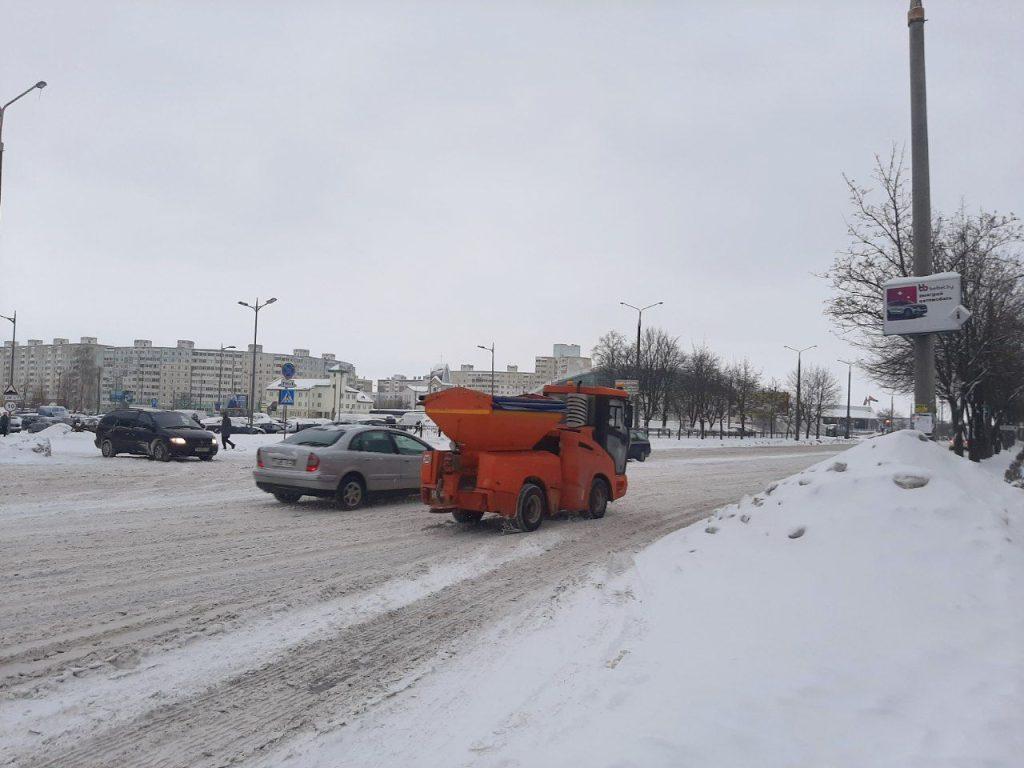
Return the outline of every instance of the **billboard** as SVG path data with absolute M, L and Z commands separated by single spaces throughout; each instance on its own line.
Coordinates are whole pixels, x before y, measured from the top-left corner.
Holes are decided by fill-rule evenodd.
M 899 278 L 884 283 L 883 315 L 884 319 L 883 329 L 884 335 L 908 335 L 954 331 L 958 331 L 970 316 L 970 312 L 961 305 L 961 288 L 960 275 L 956 273 L 942 273 L 934 275 Z

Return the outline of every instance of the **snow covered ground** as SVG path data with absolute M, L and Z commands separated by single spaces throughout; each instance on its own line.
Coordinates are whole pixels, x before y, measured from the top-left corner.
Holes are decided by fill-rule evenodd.
M 599 521 L 552 519 L 533 535 L 504 535 L 500 521 L 491 517 L 479 526 L 459 526 L 448 515 L 429 515 L 415 497 L 387 499 L 347 514 L 320 499 L 284 506 L 253 486 L 254 447 L 276 437 L 238 435 L 239 450 L 222 452 L 215 461 L 152 462 L 140 457 L 101 458 L 88 433 L 52 437 L 52 456 L 34 455 L 0 463 L 0 645 L 0 766 L 173 766 L 202 768 L 249 761 L 313 727 L 324 732 L 364 717 L 417 689 L 417 681 L 467 653 L 497 625 L 555 612 L 596 571 L 611 576 L 630 566 L 635 551 L 765 484 L 835 453 L 831 446 L 772 447 L 740 452 L 713 447 L 699 451 L 656 451 L 645 464 L 629 464 L 630 492 Z
M 369 716 L 283 747 L 267 756 L 261 765 L 542 766 L 935 766 L 1020 766 L 1024 749 L 1024 494 L 999 479 L 1010 451 L 980 467 L 907 431 L 865 442 L 723 509 L 705 521 L 668 535 L 642 551 L 620 576 L 594 569 L 584 587 L 561 600 L 557 611 L 540 610 L 504 623 Z
M 771 446 L 828 445 L 834 445 L 838 447 L 848 447 L 858 442 L 860 438 L 852 438 L 849 442 L 841 437 L 826 437 L 803 439 L 796 441 L 792 438 L 776 437 L 772 438 L 764 437 L 748 437 L 741 439 L 737 437 L 729 437 L 719 438 L 717 434 L 709 433 L 703 440 L 698 437 L 660 437 L 652 436 L 650 440 L 653 450 L 695 449 L 716 447 L 721 448 L 754 448 Z

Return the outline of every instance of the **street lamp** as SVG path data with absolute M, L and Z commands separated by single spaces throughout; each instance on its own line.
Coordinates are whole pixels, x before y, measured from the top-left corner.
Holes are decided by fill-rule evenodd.
M 261 304 L 257 296 L 256 302 L 252 305 L 240 300 L 236 303 L 254 310 L 254 339 L 252 349 L 252 362 L 250 390 L 248 407 L 249 413 L 248 417 L 249 421 L 249 427 L 251 428 L 253 424 L 256 368 L 256 351 L 258 327 L 258 315 L 260 310 L 269 305 L 276 302 L 276 298 L 271 298 Z
M 218 376 L 217 401 L 218 406 L 223 410 L 222 405 L 222 382 L 223 354 L 226 349 L 236 349 L 235 345 L 230 345 L 226 346 L 221 343 L 220 349 Z
M 16 328 L 17 314 L 16 310 L 11 317 L 0 315 L 2 318 L 12 322 L 13 327 L 12 332 L 12 342 L 9 384 L 12 388 L 14 384 L 15 349 L 16 343 Z
M 794 440 L 799 441 L 800 423 L 801 385 L 802 383 L 801 374 L 801 358 L 802 352 L 815 348 L 818 345 L 812 345 L 802 349 L 797 349 L 787 345 L 784 345 L 785 348 L 798 353 L 797 384 L 796 399 L 795 422 L 796 427 Z
M 633 309 L 638 312 L 637 327 L 636 354 L 636 375 L 638 382 L 640 377 L 641 363 L 641 356 L 640 352 L 641 344 L 641 329 L 642 313 L 646 310 L 663 304 L 664 302 L 660 301 L 641 308 L 624 302 L 620 301 L 620 305 Z
M 491 353 L 491 396 L 494 397 L 495 391 L 495 345 L 493 341 L 490 347 L 481 345 L 477 345 L 477 347 Z
M 845 432 L 845 439 L 850 439 L 850 432 L 851 428 L 850 424 L 851 418 L 851 397 L 852 375 L 852 366 L 854 363 L 850 361 L 838 360 L 838 362 L 848 365 L 848 376 L 847 399 L 846 427 Z
M 35 89 L 43 89 L 47 85 L 45 81 L 40 81 L 1 106 L 0 107 L 0 193 L 2 193 L 2 170 L 3 146 L 2 135 L 5 111 L 11 105 Z

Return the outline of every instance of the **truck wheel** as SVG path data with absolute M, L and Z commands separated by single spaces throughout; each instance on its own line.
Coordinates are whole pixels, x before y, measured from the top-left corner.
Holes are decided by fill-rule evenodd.
M 588 500 L 588 508 L 584 511 L 583 516 L 589 519 L 599 519 L 604 517 L 607 508 L 609 493 L 607 485 L 603 479 L 599 478 L 595 478 L 592 484 Z
M 466 510 L 453 510 L 452 515 L 455 521 L 459 523 L 470 524 L 475 524 L 480 522 L 484 513 L 482 512 Z
M 364 483 L 358 475 L 347 475 L 340 483 L 336 496 L 338 506 L 345 510 L 354 510 L 359 508 L 365 503 L 366 497 L 366 491 Z
M 543 490 L 537 485 L 532 483 L 525 483 L 522 487 L 518 498 L 514 522 L 519 531 L 530 532 L 537 530 L 541 525 L 545 510 L 545 499 Z
M 117 455 L 112 443 L 110 440 L 103 440 L 101 444 L 101 453 L 103 457 L 114 457 Z
M 157 440 L 152 445 L 150 454 L 154 460 L 164 462 L 169 462 L 172 458 L 169 450 L 165 444 L 161 441 Z

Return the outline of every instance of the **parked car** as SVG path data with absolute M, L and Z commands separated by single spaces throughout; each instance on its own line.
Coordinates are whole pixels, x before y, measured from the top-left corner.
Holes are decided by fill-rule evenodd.
M 648 437 L 643 431 L 634 429 L 630 433 L 630 441 L 627 458 L 631 459 L 635 459 L 641 462 L 645 461 L 651 452 L 651 445 Z
M 67 408 L 63 406 L 51 405 L 39 406 L 36 413 L 42 416 L 52 418 L 59 422 L 70 423 L 70 419 L 71 415 Z
M 414 492 L 420 489 L 420 467 L 423 452 L 432 449 L 427 443 L 399 430 L 366 426 L 338 425 L 310 426 L 273 445 L 260 447 L 257 452 L 257 468 L 252 472 L 258 488 L 272 494 L 281 503 L 294 503 L 304 495 L 333 498 L 341 508 L 351 510 L 362 506 L 372 494 L 404 491 Z
M 101 419 L 96 432 L 95 443 L 105 457 L 113 457 L 120 453 L 144 455 L 159 461 L 169 461 L 173 458 L 195 456 L 205 461 L 211 460 L 218 451 L 217 440 L 211 432 L 198 426 L 189 416 L 179 412 L 144 408 L 122 408 L 107 414 Z
M 59 423 L 63 423 L 59 419 L 35 413 L 21 415 L 22 431 L 29 433 L 36 433 L 53 425 Z

